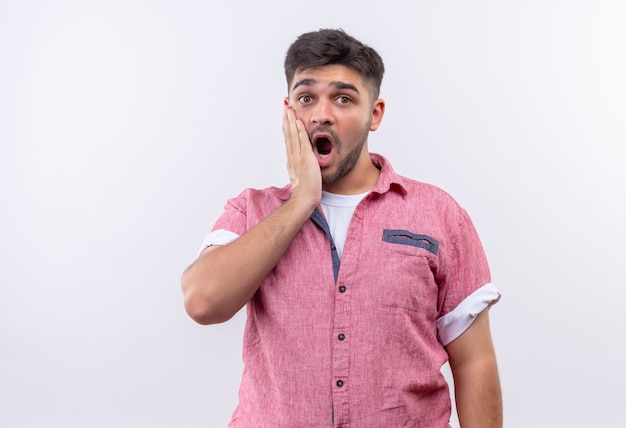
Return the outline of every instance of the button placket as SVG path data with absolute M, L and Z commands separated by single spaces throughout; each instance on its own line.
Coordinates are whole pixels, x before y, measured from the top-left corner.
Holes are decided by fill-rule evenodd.
M 351 324 L 350 320 L 351 316 L 351 304 L 348 293 L 346 293 L 347 287 L 344 285 L 339 285 L 337 289 L 335 305 L 334 326 L 333 373 L 334 377 L 333 386 L 335 421 L 340 424 L 345 424 L 349 415 L 349 387 L 348 383 L 349 379 L 349 342 L 348 337 Z

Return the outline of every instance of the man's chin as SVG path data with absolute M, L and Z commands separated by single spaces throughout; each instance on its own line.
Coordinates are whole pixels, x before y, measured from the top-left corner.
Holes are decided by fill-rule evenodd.
M 328 167 L 321 169 L 322 179 L 322 184 L 325 186 L 335 185 L 341 181 L 345 177 L 346 173 L 343 173 L 335 168 Z

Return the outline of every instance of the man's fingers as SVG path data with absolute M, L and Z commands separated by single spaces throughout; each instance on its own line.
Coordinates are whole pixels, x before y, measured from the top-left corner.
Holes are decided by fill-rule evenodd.
M 294 111 L 290 107 L 285 107 L 285 112 L 283 120 L 283 131 L 288 155 L 300 156 L 303 152 L 306 153 L 307 149 L 311 147 L 309 137 L 306 128 L 301 120 L 297 119 Z
M 296 112 L 286 105 L 283 120 L 283 130 L 285 141 L 287 157 L 287 169 L 292 189 L 292 197 L 299 200 L 312 201 L 317 205 L 321 196 L 322 180 L 319 165 L 313 150 L 305 124 L 297 118 Z
M 285 107 L 283 119 L 283 125 L 282 125 L 285 142 L 288 158 L 289 158 L 293 151 L 292 146 L 292 140 L 293 140 L 291 132 L 291 126 L 289 118 L 289 108 Z
M 308 153 L 311 148 L 311 144 L 307 130 L 302 121 L 297 118 L 295 123 L 297 130 L 301 149 Z

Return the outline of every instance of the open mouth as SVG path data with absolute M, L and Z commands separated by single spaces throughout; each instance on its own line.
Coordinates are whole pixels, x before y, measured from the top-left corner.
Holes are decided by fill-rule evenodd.
M 331 153 L 332 149 L 332 143 L 331 141 L 328 137 L 322 136 L 316 138 L 314 143 L 317 151 L 320 155 L 327 155 Z

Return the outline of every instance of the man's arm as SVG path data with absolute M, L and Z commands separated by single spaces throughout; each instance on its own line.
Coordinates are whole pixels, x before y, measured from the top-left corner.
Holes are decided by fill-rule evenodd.
M 303 123 L 296 119 L 294 111 L 286 107 L 283 123 L 288 164 L 288 169 L 292 190 L 291 198 L 264 220 L 234 241 L 224 246 L 209 247 L 183 274 L 182 285 L 187 313 L 198 323 L 209 324 L 223 322 L 231 318 L 254 294 L 263 280 L 274 267 L 321 199 L 321 175 L 318 162 L 312 150 L 308 135 Z
M 482 311 L 467 330 L 459 337 L 446 346 L 449 357 L 451 369 L 454 381 L 457 411 L 461 428 L 501 428 L 503 424 L 502 403 L 500 384 L 495 354 L 490 333 L 488 314 L 488 309 Z

